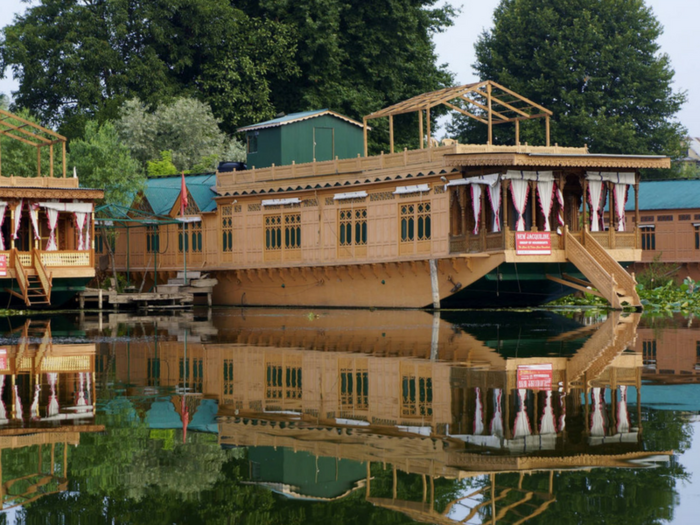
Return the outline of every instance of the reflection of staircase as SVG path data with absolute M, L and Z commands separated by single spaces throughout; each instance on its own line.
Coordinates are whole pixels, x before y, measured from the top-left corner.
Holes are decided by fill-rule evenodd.
M 617 356 L 621 354 L 624 350 L 633 346 L 636 340 L 636 330 L 641 314 L 612 312 L 606 321 L 598 325 L 598 328 L 582 347 L 569 361 L 567 365 L 567 372 L 569 385 L 576 384 L 585 375 L 590 380 L 598 378 Z
M 11 289 L 7 289 L 8 292 L 24 301 L 27 306 L 40 305 L 50 305 L 52 284 L 52 275 L 48 274 L 41 260 L 40 254 L 37 250 L 33 250 L 31 259 L 33 268 L 36 272 L 30 275 L 27 268 L 22 263 L 17 250 L 13 248 L 11 257 L 15 273 L 15 277 L 19 285 L 21 294 Z
M 566 258 L 571 262 L 587 277 L 588 281 L 575 278 L 565 274 L 562 279 L 550 276 L 549 279 L 567 286 L 600 296 L 607 300 L 614 309 L 622 309 L 624 303 L 640 310 L 642 308 L 640 299 L 636 291 L 636 281 L 595 239 L 588 231 L 584 230 L 581 243 L 566 229 L 565 234 L 565 248 Z

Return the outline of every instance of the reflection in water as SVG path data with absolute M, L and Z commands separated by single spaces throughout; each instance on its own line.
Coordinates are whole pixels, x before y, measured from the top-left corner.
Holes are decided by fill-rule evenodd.
M 630 523 L 673 518 L 677 480 L 688 478 L 671 454 L 690 447 L 687 421 L 680 412 L 651 410 L 645 398 L 652 369 L 644 337 L 655 340 L 654 360 L 662 361 L 661 337 L 636 314 L 613 313 L 598 319 L 541 312 L 452 313 L 442 318 L 418 311 L 315 311 L 217 309 L 209 319 L 188 317 L 129 317 L 123 314 L 80 320 L 78 330 L 64 319 L 45 322 L 13 319 L 0 351 L 2 475 L 4 508 L 25 504 L 12 518 L 19 522 L 50 521 L 70 513 L 86 522 L 179 523 L 398 523 L 402 522 L 455 523 L 589 522 L 622 519 Z

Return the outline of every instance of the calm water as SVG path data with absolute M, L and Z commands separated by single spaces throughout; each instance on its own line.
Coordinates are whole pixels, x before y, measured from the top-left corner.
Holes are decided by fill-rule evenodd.
M 419 312 L 223 309 L 191 315 L 135 317 L 124 314 L 0 319 L 0 465 L 2 482 L 0 523 L 258 524 L 545 523 L 696 523 L 700 500 L 700 383 L 700 324 L 692 318 L 647 318 L 634 315 L 587 316 L 579 312 L 443 312 L 440 316 Z

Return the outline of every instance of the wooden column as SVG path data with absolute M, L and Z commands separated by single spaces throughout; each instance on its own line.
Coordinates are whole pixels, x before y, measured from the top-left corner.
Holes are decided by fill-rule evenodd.
M 635 196 L 635 227 L 633 231 L 635 232 L 635 248 L 638 249 L 640 248 L 639 243 L 639 233 L 640 229 L 639 227 L 640 223 L 639 200 L 639 173 L 635 173 L 635 182 L 634 186 Z
M 53 144 L 52 142 L 49 146 L 50 156 L 50 175 L 53 179 L 54 173 L 54 151 Z
M 516 120 L 515 123 L 515 142 L 516 146 L 519 146 L 520 144 L 519 131 L 519 120 Z
M 63 176 L 65 179 L 66 175 L 66 143 L 64 140 L 62 143 L 62 164 Z
M 418 118 L 419 126 L 419 139 L 420 149 L 424 149 L 423 130 L 423 116 L 422 109 L 418 111 L 419 120 Z
M 531 194 L 531 205 L 532 225 L 530 231 L 538 231 L 536 222 L 537 212 L 537 186 L 535 181 L 529 181 L 530 190 Z
M 609 218 L 609 248 L 615 248 L 615 237 L 614 212 L 613 193 L 614 187 L 613 183 L 608 181 L 607 183 L 608 189 L 608 196 Z
M 462 224 L 461 231 L 462 235 L 467 235 L 467 223 L 466 190 L 466 186 L 461 186 L 458 188 L 457 199 L 458 203 L 461 213 L 461 218 Z
M 588 231 L 587 210 L 587 204 L 588 182 L 584 177 L 583 184 L 583 226 L 582 231 Z M 584 239 L 582 236 L 582 241 Z
M 507 206 L 508 198 L 508 190 L 509 180 L 505 179 L 501 181 L 502 195 L 502 200 L 501 207 L 503 211 L 503 221 L 501 225 L 502 232 L 505 232 L 508 227 L 508 204 Z
M 491 146 L 493 137 L 492 136 L 492 101 L 491 94 L 492 88 L 490 82 L 487 86 L 487 94 L 488 116 L 488 139 L 487 144 Z
M 394 132 L 393 119 L 393 115 L 389 115 L 389 122 L 390 142 L 390 153 L 394 154 Z
M 487 231 L 486 218 L 485 205 L 486 207 L 486 193 L 488 186 L 483 186 L 480 199 L 481 200 L 480 211 L 480 216 L 481 228 L 479 232 L 481 249 L 482 252 L 486 250 L 486 235 Z
M 10 245 L 10 249 L 13 250 L 15 249 L 15 240 L 13 235 L 14 231 L 14 219 L 16 211 L 17 205 L 15 205 L 10 211 Z
M 550 145 L 550 117 L 546 115 L 545 119 L 546 131 L 546 146 L 549 147 Z
M 430 111 L 430 107 L 426 107 L 426 126 L 427 136 L 428 148 L 432 148 L 431 137 L 431 126 Z
M 368 131 L 367 123 L 367 119 L 363 117 L 363 129 L 364 149 L 364 156 L 367 157 L 368 155 L 367 131 Z M 64 175 L 65 177 L 65 172 Z

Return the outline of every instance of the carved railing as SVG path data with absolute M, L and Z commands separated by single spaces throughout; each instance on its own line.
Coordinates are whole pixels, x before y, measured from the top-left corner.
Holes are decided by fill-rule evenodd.
M 52 287 L 52 274 L 48 273 L 41 259 L 41 253 L 37 250 L 33 250 L 33 256 L 34 268 L 41 284 L 43 291 L 46 297 L 46 301 L 50 304 L 51 291 Z
M 41 260 L 44 266 L 49 267 L 91 267 L 91 250 L 86 250 L 84 251 L 44 251 L 40 252 Z
M 614 280 L 613 275 L 605 270 L 599 263 L 592 253 L 585 248 L 567 230 L 566 235 L 566 256 L 589 280 L 592 284 L 611 304 L 615 308 L 620 308 L 619 301 L 617 295 L 614 291 Z
M 12 259 L 12 265 L 15 271 L 15 276 L 20 288 L 24 300 L 28 305 L 28 288 L 29 286 L 27 273 L 23 263 L 17 250 L 13 248 L 12 253 L 11 261 Z M 29 265 L 31 262 L 30 258 Z
M 624 289 L 625 293 L 635 298 L 639 305 L 639 299 L 636 295 L 636 280 L 623 268 L 620 265 L 587 231 L 584 231 L 585 248 L 599 263 L 609 274 L 614 276 L 614 279 L 620 287 Z

